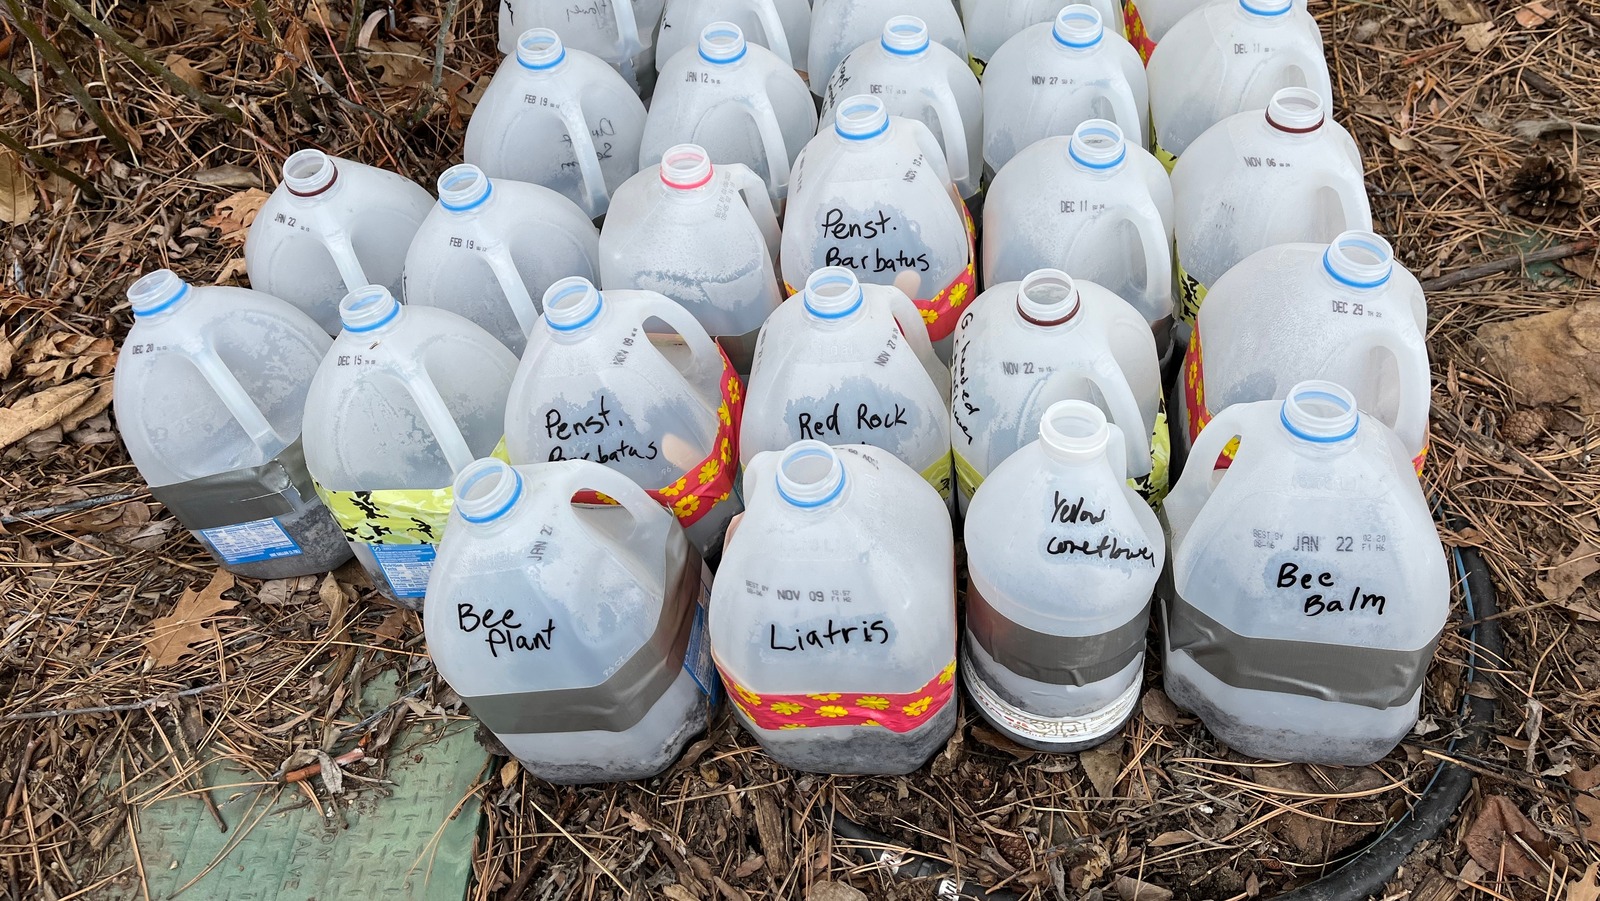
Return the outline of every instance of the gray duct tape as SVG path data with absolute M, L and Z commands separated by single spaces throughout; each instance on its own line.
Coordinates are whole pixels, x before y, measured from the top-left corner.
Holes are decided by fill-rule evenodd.
M 969 580 L 966 613 L 967 628 L 975 641 L 1000 665 L 1019 676 L 1048 684 L 1082 686 L 1109 678 L 1128 666 L 1144 649 L 1150 606 L 1149 600 L 1137 615 L 1121 626 L 1109 631 L 1089 636 L 1065 636 L 1039 632 L 1013 622 L 996 611 Z
M 201 530 L 286 515 L 300 507 L 303 498 L 315 497 L 314 483 L 307 469 L 301 442 L 298 438 L 273 459 L 264 464 L 150 489 L 152 496 L 164 505 L 190 530 Z
M 622 732 L 637 724 L 671 686 L 682 667 L 690 639 L 690 626 L 701 592 L 703 562 L 691 545 L 673 592 L 666 597 L 654 633 L 613 675 L 597 685 L 580 688 L 461 697 L 486 728 L 499 734 L 557 733 L 583 731 Z
M 1160 582 L 1168 651 L 1186 653 L 1202 668 L 1226 684 L 1241 689 L 1286 693 L 1383 710 L 1408 702 L 1421 686 L 1440 636 L 1416 650 L 1385 649 L 1287 639 L 1261 638 L 1241 635 L 1191 604 L 1177 593 L 1169 564 Z

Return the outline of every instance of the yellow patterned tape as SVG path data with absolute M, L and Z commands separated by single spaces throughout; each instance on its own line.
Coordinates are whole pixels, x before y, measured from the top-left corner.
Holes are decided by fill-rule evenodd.
M 1208 292 L 1207 287 L 1189 274 L 1182 264 L 1175 246 L 1173 254 L 1174 267 L 1179 296 L 1178 317 L 1192 326 L 1196 323 L 1199 308 Z
M 453 492 L 451 486 L 429 489 L 386 489 L 355 491 L 330 490 L 318 483 L 317 492 L 343 530 L 347 540 L 367 544 L 398 545 L 437 544 L 442 536 L 452 507 Z M 491 455 L 510 462 L 503 437 Z
M 1129 479 L 1128 483 L 1154 507 L 1158 507 L 1169 491 L 1170 453 L 1170 433 L 1163 399 L 1155 420 L 1151 438 L 1152 471 L 1143 477 Z M 958 452 L 952 452 L 955 476 L 963 493 L 969 498 L 975 494 L 984 477 Z
M 945 454 L 932 464 L 921 472 L 922 477 L 938 490 L 942 498 L 949 499 L 951 495 L 952 485 L 951 481 L 952 471 L 952 459 L 950 454 Z

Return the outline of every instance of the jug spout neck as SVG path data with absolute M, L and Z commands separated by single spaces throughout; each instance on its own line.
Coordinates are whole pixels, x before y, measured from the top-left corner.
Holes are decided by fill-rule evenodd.
M 437 182 L 440 204 L 447 212 L 459 215 L 484 208 L 490 201 L 493 193 L 493 183 L 482 170 L 469 162 L 451 167 L 441 174 Z
M 853 271 L 842 267 L 824 267 L 813 272 L 808 278 L 802 292 L 802 303 L 809 319 L 825 323 L 834 323 L 846 321 L 858 315 L 863 304 L 864 292 Z
M 1081 320 L 1082 307 L 1080 294 L 1073 279 L 1060 269 L 1041 269 L 1027 274 L 1019 285 L 1015 309 L 1023 321 L 1032 326 L 1053 329 L 1074 329 Z
M 505 518 L 516 508 L 523 498 L 523 479 L 516 469 L 504 461 L 492 456 L 475 461 L 463 469 L 456 478 L 453 493 L 455 508 L 465 522 L 478 526 L 485 526 Z
M 601 292 L 587 279 L 579 275 L 558 280 L 547 289 L 542 300 L 546 325 L 556 337 L 571 338 L 581 334 L 600 317 L 604 302 Z
M 1052 34 L 1058 47 L 1074 52 L 1090 51 L 1102 42 L 1104 33 L 1103 17 L 1094 7 L 1084 4 L 1074 4 L 1063 8 L 1053 21 Z
M 702 146 L 686 143 L 670 147 L 662 155 L 658 176 L 669 195 L 685 199 L 702 199 L 711 193 L 708 189 L 715 175 L 715 170 L 707 151 Z
M 698 51 L 702 60 L 714 66 L 731 66 L 744 60 L 748 51 L 746 39 L 742 31 L 736 24 L 725 21 L 717 21 L 709 24 L 703 29 L 698 42 Z
M 1358 432 L 1360 417 L 1354 397 L 1346 388 L 1332 382 L 1320 380 L 1308 380 L 1297 384 L 1290 390 L 1281 407 L 1280 424 L 1296 442 L 1323 450 L 1346 449 Z
M 1366 231 L 1347 231 L 1337 236 L 1324 252 L 1322 262 L 1324 273 L 1341 288 L 1368 291 L 1380 289 L 1389 282 L 1393 269 L 1393 250 L 1389 243 L 1379 235 Z
M 153 317 L 174 312 L 181 308 L 191 296 L 190 285 L 169 269 L 162 269 L 144 275 L 131 284 L 126 292 L 136 319 L 144 320 Z
M 338 182 L 339 172 L 335 160 L 320 150 L 304 149 L 291 154 L 285 161 L 283 167 L 283 185 L 290 194 L 298 198 L 307 199 L 322 197 L 335 188 Z
M 836 115 L 834 129 L 836 134 L 848 146 L 866 146 L 884 140 L 889 130 L 889 115 L 881 99 L 871 95 L 855 95 L 845 99 L 840 105 Z
M 1290 135 L 1311 135 L 1321 130 L 1326 120 L 1326 113 L 1320 96 L 1313 90 L 1303 87 L 1287 87 L 1278 90 L 1272 96 L 1265 112 L 1265 120 L 1272 129 Z
M 1068 400 L 1055 403 L 1048 408 L 1040 423 L 1040 442 L 1047 456 L 1059 462 L 1073 464 L 1083 464 L 1103 459 L 1110 444 L 1111 430 L 1103 411 L 1093 404 L 1082 400 Z
M 1110 174 L 1120 170 L 1126 159 L 1127 151 L 1124 133 L 1116 123 L 1102 119 L 1090 119 L 1078 125 L 1074 130 L 1068 144 L 1068 156 L 1078 169 L 1095 174 Z
M 777 467 L 776 482 L 779 495 L 792 506 L 803 509 L 816 509 L 830 506 L 839 501 L 845 486 L 846 476 L 842 462 L 833 448 L 818 440 L 809 439 L 793 443 L 783 451 Z
M 350 333 L 376 337 L 390 332 L 397 328 L 403 317 L 404 308 L 392 295 L 386 287 L 379 285 L 369 285 L 346 295 L 339 305 L 340 319 L 345 331 Z
M 929 30 L 923 19 L 910 15 L 899 15 L 891 18 L 886 22 L 879 44 L 891 57 L 908 59 L 922 56 L 928 51 L 930 44 Z
M 1281 21 L 1291 10 L 1293 5 L 1293 0 L 1238 0 L 1238 7 L 1243 15 L 1254 21 L 1271 22 Z
M 522 33 L 518 38 L 514 55 L 520 65 L 524 70 L 532 72 L 547 72 L 555 69 L 565 62 L 566 56 L 564 45 L 556 32 L 548 28 L 533 28 Z

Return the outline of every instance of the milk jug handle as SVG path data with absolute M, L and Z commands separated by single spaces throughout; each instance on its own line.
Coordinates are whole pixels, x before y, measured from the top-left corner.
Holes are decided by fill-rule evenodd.
M 1332 171 L 1321 173 L 1321 180 L 1325 187 L 1333 192 L 1337 198 L 1344 221 L 1341 230 L 1366 229 L 1371 227 L 1370 201 L 1362 184 L 1352 185 L 1349 180 Z
M 1115 478 L 1119 481 L 1125 481 L 1129 478 L 1127 463 L 1128 457 L 1126 431 L 1115 422 L 1108 422 L 1108 439 L 1105 460 Z
M 325 215 L 320 214 L 315 217 L 316 231 L 323 245 L 333 260 L 347 291 L 356 291 L 371 284 L 355 251 L 348 231 L 341 225 L 328 223 Z
M 392 371 L 416 404 L 423 419 L 438 445 L 453 473 L 458 473 L 477 458 L 469 447 L 448 407 L 424 368 L 420 365 Z
M 680 305 L 661 295 L 646 294 L 639 309 L 641 324 L 652 317 L 661 319 L 682 338 L 690 351 L 691 359 L 689 369 L 682 374 L 689 379 L 702 378 L 713 384 L 717 384 L 722 371 L 722 357 L 717 345 L 692 313 Z
M 609 204 L 609 196 L 587 121 L 579 101 L 574 97 L 561 103 L 557 111 L 571 139 L 587 201 L 585 211 L 595 216 Z M 629 6 L 630 0 L 618 0 L 617 6 Z
M 760 231 L 767 246 L 769 255 L 775 259 L 781 244 L 781 230 L 777 220 L 768 186 L 752 169 L 741 163 L 723 164 L 722 169 L 728 172 L 737 190 L 741 193 L 743 200 Z
M 948 80 L 924 87 L 923 94 L 933 107 L 939 121 L 949 173 L 951 181 L 958 184 L 967 180 L 971 172 L 964 122 Z
M 1426 439 L 1431 401 L 1431 374 L 1425 347 L 1421 341 L 1406 341 L 1400 336 L 1388 331 L 1374 330 L 1356 341 L 1352 349 L 1358 360 L 1374 349 L 1381 351 L 1393 357 L 1398 375 L 1398 403 L 1393 430 L 1407 446 L 1408 452 L 1417 453 L 1421 448 L 1409 445 L 1418 435 Z
M 927 326 L 915 304 L 900 289 L 893 289 L 889 295 L 891 312 L 913 352 L 948 403 L 950 388 L 950 370 L 938 359 L 927 332 Z
M 1100 88 L 1099 93 L 1111 107 L 1113 120 L 1130 138 L 1130 143 L 1137 143 L 1139 136 L 1147 134 L 1147 124 L 1139 114 L 1137 105 L 1129 90 L 1118 90 L 1117 80 L 1113 79 L 1110 83 Z
M 754 0 L 751 5 L 766 37 L 769 49 L 789 68 L 795 68 L 783 23 L 773 0 Z
M 1214 490 L 1214 467 L 1224 448 L 1236 435 L 1245 441 L 1244 432 L 1253 431 L 1252 404 L 1235 404 L 1224 409 L 1205 426 L 1189 451 L 1187 466 L 1164 502 L 1172 518 L 1183 517 L 1191 522 Z
M 1140 240 L 1145 269 L 1145 291 L 1152 294 L 1162 292 L 1168 301 L 1160 312 L 1162 318 L 1172 313 L 1171 294 L 1172 271 L 1171 264 L 1172 244 L 1159 210 L 1152 205 L 1147 209 L 1130 209 L 1125 218 L 1134 228 Z
M 637 548 L 648 546 L 645 533 L 650 516 L 659 514 L 663 509 L 640 486 L 627 476 L 608 467 L 586 466 L 571 473 L 569 485 L 561 490 L 569 498 L 583 490 L 592 490 L 609 497 L 630 513 L 635 523 L 623 547 L 613 550 L 632 556 Z
M 631 65 L 632 58 L 643 50 L 639 34 L 638 24 L 632 0 L 612 0 L 619 41 L 618 48 L 621 60 Z
M 278 434 L 228 366 L 224 363 L 211 345 L 207 343 L 188 353 L 188 357 L 231 415 L 262 453 L 276 452 L 289 443 Z
M 524 282 L 506 243 L 474 220 L 469 227 L 477 236 L 476 240 L 523 334 L 529 334 L 538 319 L 539 311 Z
M 768 96 L 762 90 L 741 96 L 736 100 L 746 107 L 756 128 L 763 150 L 771 180 L 769 192 L 773 198 L 780 197 L 788 183 L 790 175 L 790 160 L 788 150 L 776 112 Z
M 1151 470 L 1150 429 L 1146 428 L 1136 400 L 1126 378 L 1107 353 L 1093 362 L 1089 377 L 1106 401 L 1113 423 L 1120 428 L 1124 436 L 1122 441 L 1125 469 L 1136 477 L 1147 475 Z

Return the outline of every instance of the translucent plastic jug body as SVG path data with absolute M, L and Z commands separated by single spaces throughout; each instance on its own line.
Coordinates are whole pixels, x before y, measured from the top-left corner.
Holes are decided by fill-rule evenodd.
M 568 47 L 586 52 L 604 61 L 621 75 L 634 92 L 648 94 L 655 72 L 654 35 L 662 14 L 663 0 L 622 0 L 585 6 L 560 0 L 499 0 L 499 51 L 506 54 L 515 54 L 518 39 L 530 28 L 552 28 Z
M 1040 268 L 1058 269 L 1111 290 L 1138 310 L 1158 337 L 1159 352 L 1166 353 L 1173 305 L 1171 267 L 1173 200 L 1165 170 L 1153 156 L 1124 140 L 1122 130 L 1107 120 L 1090 120 L 1078 126 L 1070 137 L 1053 137 L 1038 141 L 1013 158 L 992 182 L 985 198 L 982 268 L 986 285 L 1015 281 Z
M 809 0 L 667 0 L 662 17 L 657 46 L 657 69 L 679 51 L 696 46 L 703 29 L 711 23 L 721 21 L 731 22 L 739 28 L 749 42 L 769 49 L 805 79 L 808 60 L 809 36 L 812 12 Z
M 297 462 L 236 485 L 218 486 L 215 477 L 269 464 L 298 442 L 307 392 L 331 340 L 309 316 L 279 298 L 243 288 L 190 286 L 167 269 L 138 278 L 127 291 L 136 319 L 120 351 L 115 372 L 114 399 L 118 428 L 131 459 L 159 499 L 168 491 L 187 492 L 209 510 L 173 507 L 180 520 L 226 569 L 254 578 L 270 579 L 330 571 L 351 555 L 337 524 L 313 492 L 282 486 L 280 510 L 242 511 L 279 486 L 271 483 L 305 467 Z
M 1180 317 L 1191 322 L 1209 286 L 1250 253 L 1276 244 L 1303 242 L 1327 243 L 1346 230 L 1371 230 L 1371 216 L 1357 145 L 1343 127 L 1325 116 L 1325 107 L 1315 94 L 1303 88 L 1288 88 L 1276 94 L 1267 110 L 1243 112 L 1220 122 L 1197 140 L 1172 172 Z
M 300 150 L 285 160 L 282 181 L 258 212 L 248 231 L 245 248 L 247 273 L 253 289 L 284 299 L 306 312 L 332 336 L 340 331 L 338 306 L 345 294 L 370 284 L 380 284 L 399 294 L 406 250 L 434 201 L 425 189 L 398 174 L 327 155 L 317 150 Z
M 1137 52 L 1124 38 L 1104 27 L 1101 13 L 1091 6 L 1075 5 L 1063 8 L 1051 22 L 1029 26 L 1007 41 L 994 55 L 984 73 L 984 162 L 991 171 L 998 171 L 1027 146 L 1047 137 L 1070 135 L 1084 120 L 1099 119 L 1114 121 L 1133 144 L 1143 146 L 1147 141 L 1149 117 L 1145 70 Z
M 361 521 L 344 522 L 352 548 L 376 587 L 406 606 L 420 607 L 442 525 L 429 524 L 420 534 L 404 533 L 375 500 L 409 490 L 398 506 L 403 515 L 421 515 L 406 508 L 439 500 L 446 506 L 454 475 L 475 459 L 492 453 L 502 437 L 506 398 L 516 366 L 516 357 L 482 328 L 453 313 L 438 308 L 401 306 L 385 289 L 375 286 L 351 294 L 340 304 L 344 328 L 317 370 L 306 404 L 304 440 L 307 465 L 326 498 L 333 498 L 335 516 Z
M 1121 430 L 1126 458 L 1121 464 L 1130 476 L 1149 484 L 1159 463 L 1159 489 L 1165 489 L 1167 448 L 1152 435 L 1165 439 L 1166 425 L 1161 409 L 1161 379 L 1154 340 L 1141 315 L 1120 298 L 1092 282 L 1076 280 L 1057 270 L 1044 269 L 985 291 L 964 315 L 955 340 L 950 428 L 959 496 L 963 509 L 979 484 L 1005 460 L 1038 437 L 1040 420 L 1051 404 L 1068 399 L 1095 402 Z
M 1256 252 L 1228 271 L 1208 293 L 1195 328 L 1198 338 L 1191 340 L 1188 367 L 1195 377 L 1184 381 L 1199 403 L 1184 400 L 1188 437 L 1191 443 L 1211 416 L 1233 404 L 1284 398 L 1292 385 L 1312 378 L 1332 381 L 1352 392 L 1362 412 L 1380 419 L 1394 431 L 1419 469 L 1427 444 L 1431 379 L 1426 341 L 1426 310 L 1423 292 L 1414 275 L 1395 262 L 1388 242 L 1371 232 L 1346 232 L 1329 244 L 1282 244 Z
M 923 122 L 943 150 L 950 176 L 963 197 L 972 197 L 978 190 L 981 168 L 983 102 L 980 86 L 965 58 L 930 40 L 927 25 L 917 16 L 895 16 L 886 23 L 879 39 L 856 48 L 837 67 L 827 85 L 820 120 L 821 128 L 832 127 L 836 106 L 846 97 L 867 93 L 881 98 L 889 114 Z
M 815 270 L 832 265 L 850 269 L 865 283 L 894 285 L 918 304 L 936 348 L 946 358 L 959 306 L 970 298 L 971 248 L 964 207 L 950 181 L 939 144 L 922 122 L 888 115 L 880 98 L 863 95 L 844 100 L 837 108 L 834 126 L 809 142 L 797 163 L 784 223 L 781 263 L 784 281 L 797 290 Z
M 724 359 L 714 341 L 687 310 L 654 291 L 600 290 L 577 278 L 560 281 L 547 292 L 542 320 L 532 333 L 507 402 L 506 439 L 511 461 L 518 464 L 582 458 L 606 464 L 648 490 L 674 486 L 679 479 L 708 483 L 736 463 L 736 432 L 729 431 L 729 447 L 721 447 L 722 432 L 733 427 L 719 416 Z M 691 497 L 680 488 L 671 495 L 691 541 L 705 554 L 714 548 L 729 519 L 742 509 L 736 495 Z M 650 336 L 644 329 L 651 318 L 664 322 L 677 336 Z
M 799 75 L 770 50 L 747 42 L 739 27 L 729 22 L 715 22 L 705 27 L 696 46 L 684 48 L 662 66 L 662 82 L 653 98 L 641 145 L 641 166 L 653 165 L 672 146 L 689 142 L 704 147 L 717 164 L 744 164 L 763 178 L 775 203 L 787 195 L 792 163 L 816 130 L 816 110 L 809 91 Z
M 855 48 L 878 38 L 889 19 L 899 15 L 916 15 L 924 20 L 934 41 L 943 45 L 963 59 L 967 57 L 967 44 L 963 26 L 954 4 L 937 0 L 814 0 L 809 45 L 809 80 L 813 94 L 821 96 L 840 62 Z
M 958 704 L 953 699 L 956 641 L 953 541 L 943 500 L 917 473 L 886 452 L 870 446 L 832 446 L 804 440 L 780 452 L 761 453 L 752 462 L 745 481 L 749 509 L 730 535 L 714 589 L 709 622 L 713 653 L 738 719 L 778 763 L 802 771 L 844 774 L 900 774 L 914 771 L 945 744 L 956 724 Z
M 1263 108 L 1279 88 L 1302 87 L 1312 90 L 1327 110 L 1332 108 L 1331 86 L 1320 33 L 1313 17 L 1293 0 L 1239 0 L 1204 6 L 1182 19 L 1163 37 L 1150 58 L 1147 73 L 1157 155 L 1166 161 L 1184 154 L 1192 142 L 1213 125 L 1239 112 Z
M 570 276 L 597 277 L 599 235 L 589 217 L 569 199 L 541 186 L 504 179 L 491 180 L 470 163 L 449 168 L 439 177 L 440 200 L 422 224 L 407 253 L 405 273 L 406 302 L 411 305 L 439 307 L 458 314 L 480 325 L 515 354 L 520 354 L 540 311 L 539 300 L 554 281 Z
M 980 68 L 988 63 L 1003 44 L 1029 26 L 1050 22 L 1061 12 L 1063 4 L 1058 0 L 1025 0 L 1021 3 L 1010 0 L 961 0 L 960 5 L 968 42 L 968 54 Z M 1119 36 L 1124 33 L 1123 8 L 1114 0 L 1094 0 L 1090 5 L 1098 11 L 1109 29 Z
M 1128 720 L 1139 700 L 1152 595 L 1165 559 L 1165 538 L 1158 518 L 1126 481 L 1121 431 L 1093 404 L 1069 399 L 1050 406 L 1037 426 L 1041 436 L 1004 461 L 980 487 L 969 508 L 965 529 L 969 579 L 962 667 L 968 692 L 980 713 L 1005 735 L 1029 748 L 1059 752 L 1081 750 L 1105 741 Z
M 598 57 L 564 45 L 554 31 L 537 27 L 520 35 L 513 53 L 501 64 L 468 123 L 464 149 L 465 161 L 478 166 L 489 176 L 538 184 L 564 194 L 594 219 L 606 214 L 611 191 L 637 171 L 646 110 L 629 85 Z
M 763 327 L 749 386 L 749 407 L 743 419 L 740 447 L 745 466 L 760 452 L 781 450 L 798 440 L 812 439 L 831 444 L 870 444 L 888 451 L 922 475 L 946 498 L 950 497 L 949 369 L 935 357 L 914 305 L 897 288 L 859 284 L 850 270 L 834 267 L 816 271 L 799 294 L 784 302 Z
M 1289 391 L 1286 400 L 1237 404 L 1226 409 L 1203 430 L 1184 473 L 1166 501 L 1172 565 L 1163 583 L 1166 694 L 1178 705 L 1197 713 L 1217 739 L 1244 755 L 1267 759 L 1338 765 L 1366 765 L 1388 754 L 1415 724 L 1424 675 L 1448 613 L 1450 591 L 1444 553 L 1407 453 L 1394 434 L 1373 417 L 1358 415 L 1351 394 L 1329 382 L 1304 382 Z M 1237 436 L 1238 457 L 1219 478 L 1198 460 L 1212 460 Z
M 698 146 L 687 144 L 668 149 L 659 165 L 648 166 L 618 190 L 601 236 L 601 285 L 606 289 L 638 289 L 662 294 L 689 310 L 711 336 L 718 338 L 738 372 L 749 372 L 758 329 L 783 298 L 775 271 L 780 232 L 763 181 L 740 163 L 712 166 L 708 153 Z
M 456 504 L 431 577 L 424 621 L 429 653 L 443 678 L 504 745 L 534 776 L 562 784 L 644 779 L 663 771 L 678 758 L 688 740 L 705 726 L 709 699 L 717 684 L 704 631 L 703 601 L 710 596 L 710 575 L 672 517 L 622 475 L 596 463 L 576 461 L 516 467 L 494 458 L 473 462 L 455 481 Z M 574 505 L 573 496 L 579 490 L 602 490 L 620 505 Z

